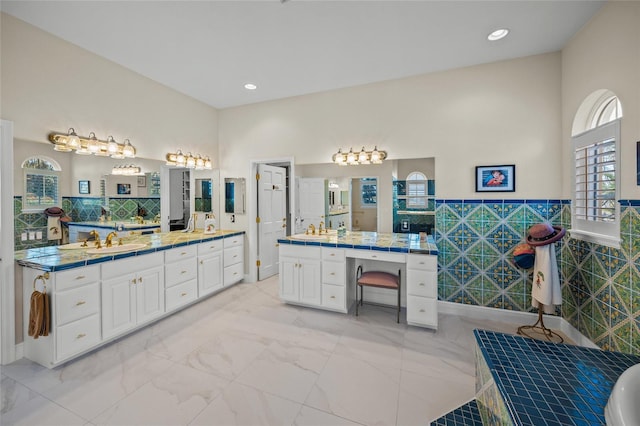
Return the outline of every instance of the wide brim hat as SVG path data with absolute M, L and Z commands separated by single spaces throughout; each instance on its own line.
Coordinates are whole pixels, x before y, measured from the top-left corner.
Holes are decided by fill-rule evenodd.
M 63 210 L 59 207 L 49 207 L 44 210 L 44 214 L 49 217 L 63 217 L 65 214 L 64 210 Z
M 541 246 L 551 244 L 561 239 L 565 235 L 566 231 L 564 228 L 546 223 L 540 223 L 532 226 L 529 230 L 527 237 L 527 243 L 532 246 Z

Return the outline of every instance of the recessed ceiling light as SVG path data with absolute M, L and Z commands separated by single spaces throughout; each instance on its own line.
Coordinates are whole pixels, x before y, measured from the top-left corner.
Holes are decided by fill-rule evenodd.
M 507 36 L 509 32 L 509 30 L 505 28 L 501 28 L 503 29 L 498 29 L 490 33 L 486 38 L 490 41 L 496 41 L 501 39 Z
M 258 86 L 252 83 L 246 83 L 244 86 L 245 89 L 250 90 L 256 90 Z

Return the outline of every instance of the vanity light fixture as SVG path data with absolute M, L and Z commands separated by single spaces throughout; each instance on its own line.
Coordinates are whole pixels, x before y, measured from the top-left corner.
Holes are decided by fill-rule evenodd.
M 348 153 L 343 153 L 341 147 L 332 157 L 332 162 L 338 165 L 354 165 L 377 164 L 381 164 L 387 156 L 386 151 L 378 151 L 377 146 L 371 151 L 366 151 L 364 145 L 360 152 L 354 152 L 351 147 Z
M 192 155 L 191 153 L 183 154 L 179 148 L 175 153 L 166 153 L 166 164 L 181 167 L 192 168 L 198 170 L 205 169 L 209 170 L 212 169 L 212 163 L 208 155 L 203 157 L 199 154 Z
M 496 41 L 501 39 L 505 37 L 509 34 L 509 29 L 503 28 L 494 31 L 490 33 L 486 38 L 490 41 Z
M 114 159 L 135 158 L 136 151 L 127 138 L 124 144 L 117 143 L 110 135 L 106 141 L 98 139 L 93 131 L 86 137 L 78 136 L 73 128 L 70 128 L 66 134 L 53 132 L 49 134 L 49 140 L 54 146 L 54 150 L 62 152 L 68 152 L 75 151 L 77 154 L 84 155 L 109 156 Z
M 141 168 L 138 166 L 132 165 L 122 165 L 114 166 L 112 169 L 112 175 L 140 175 L 141 173 Z

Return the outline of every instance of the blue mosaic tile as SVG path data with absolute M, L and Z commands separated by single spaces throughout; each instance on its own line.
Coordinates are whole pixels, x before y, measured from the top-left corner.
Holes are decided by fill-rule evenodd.
M 476 400 L 474 399 L 439 418 L 431 422 L 431 426 L 482 426 L 482 420 L 480 416 Z
M 565 425 L 604 424 L 604 408 L 612 388 L 617 379 L 627 368 L 640 362 L 640 356 L 563 344 L 557 344 L 506 334 L 482 330 L 474 330 L 477 345 L 490 371 L 496 386 L 510 414 L 512 424 L 525 425 Z

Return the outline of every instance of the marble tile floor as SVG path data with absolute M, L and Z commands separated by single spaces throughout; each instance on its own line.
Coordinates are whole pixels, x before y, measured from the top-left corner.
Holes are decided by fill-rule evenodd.
M 0 425 L 321 425 L 424 425 L 472 399 L 475 393 L 475 378 L 473 328 L 480 328 L 514 333 L 515 324 L 474 320 L 460 316 L 440 314 L 438 332 L 396 323 L 392 309 L 366 305 L 358 317 L 282 304 L 277 296 L 278 276 L 257 283 L 237 285 L 219 294 L 60 367 L 50 370 L 24 359 L 2 367 Z

